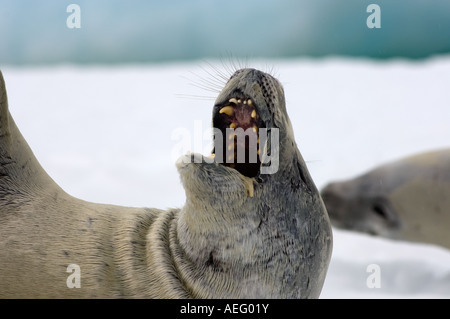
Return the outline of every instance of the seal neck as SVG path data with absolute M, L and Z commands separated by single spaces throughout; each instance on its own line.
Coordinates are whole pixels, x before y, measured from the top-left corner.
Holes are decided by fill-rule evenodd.
M 179 213 L 176 225 L 176 242 L 172 245 L 176 251 L 174 257 L 181 273 L 187 289 L 193 296 L 201 298 L 210 297 L 223 298 L 230 297 L 267 298 L 294 297 L 299 293 L 296 287 L 283 284 L 283 276 L 299 276 L 294 264 L 290 266 L 290 260 L 298 259 L 304 252 L 303 226 L 321 214 L 314 217 L 314 209 L 301 211 L 305 201 L 315 202 L 302 180 L 301 172 L 304 164 L 299 154 L 292 152 L 283 159 L 288 161 L 289 165 L 281 166 L 279 171 L 272 175 L 262 176 L 252 179 L 253 197 L 249 196 L 246 185 L 241 174 L 234 170 L 214 163 L 192 163 L 178 166 L 186 194 L 186 203 Z M 282 271 L 272 273 L 267 269 L 279 265 L 287 268 Z M 306 171 L 303 177 L 306 181 L 309 177 Z M 205 286 L 212 289 L 205 290 Z

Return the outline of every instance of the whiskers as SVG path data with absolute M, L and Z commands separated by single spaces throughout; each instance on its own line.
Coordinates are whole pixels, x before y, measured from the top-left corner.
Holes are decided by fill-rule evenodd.
M 202 72 L 201 73 L 190 71 L 190 77 L 184 76 L 182 77 L 188 82 L 190 86 L 200 90 L 208 92 L 214 95 L 188 94 L 177 94 L 176 96 L 180 98 L 184 98 L 200 100 L 215 100 L 216 97 L 220 92 L 226 83 L 227 80 L 226 75 L 219 67 L 215 65 L 210 62 L 204 62 L 204 65 L 200 65 L 199 68 Z
M 211 93 L 213 95 L 193 94 L 176 94 L 177 98 L 214 101 L 226 84 L 230 78 L 237 70 L 250 67 L 259 68 L 251 65 L 256 63 L 250 63 L 248 58 L 235 58 L 232 54 L 228 53 L 226 57 L 215 61 L 203 61 L 201 65 L 198 66 L 200 72 L 189 71 L 190 76 L 183 76 L 190 86 L 205 92 Z M 274 70 L 274 65 L 267 62 L 259 69 L 275 77 Z

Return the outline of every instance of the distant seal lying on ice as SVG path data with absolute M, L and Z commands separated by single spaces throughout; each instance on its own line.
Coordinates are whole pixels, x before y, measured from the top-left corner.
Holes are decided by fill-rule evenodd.
M 350 180 L 330 183 L 323 189 L 321 193 L 333 225 L 340 228 L 359 231 L 386 237 L 419 242 L 431 243 L 450 248 L 450 149 L 444 149 L 415 155 L 376 168 L 360 176 Z
M 123 207 L 91 203 L 69 196 L 51 179 L 38 163 L 16 126 L 8 110 L 5 86 L 2 76 L 0 87 L 0 297 L 84 297 L 216 298 L 312 298 L 319 296 L 327 270 L 332 246 L 332 233 L 325 207 L 297 148 L 286 111 L 283 89 L 277 80 L 268 74 L 252 69 L 244 69 L 236 72 L 229 80 L 217 99 L 213 111 L 213 123 L 226 136 L 216 141 L 214 154 L 221 153 L 223 142 L 230 140 L 237 150 L 256 145 L 258 153 L 275 155 L 275 150 L 280 151 L 276 172 L 261 174 L 260 169 L 271 164 L 258 160 L 255 165 L 246 155 L 244 163 L 238 161 L 235 153 L 222 164 L 198 154 L 187 155 L 178 160 L 177 165 L 186 194 L 186 202 L 184 208 L 167 210 Z M 259 129 L 279 129 L 279 145 L 268 139 L 264 149 L 259 149 Z M 244 141 L 230 137 L 230 128 L 251 128 Z

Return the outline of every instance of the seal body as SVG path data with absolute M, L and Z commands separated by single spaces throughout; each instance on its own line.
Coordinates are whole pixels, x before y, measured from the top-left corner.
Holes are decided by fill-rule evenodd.
M 244 139 L 224 134 L 217 142 L 213 151 L 214 159 L 197 154 L 183 156 L 176 163 L 186 194 L 186 204 L 180 209 L 164 210 L 115 206 L 87 202 L 68 195 L 52 180 L 40 165 L 17 128 L 9 112 L 4 81 L 0 78 L 0 297 L 17 298 L 109 298 L 127 297 L 142 298 L 315 298 L 319 296 L 325 277 L 332 249 L 332 234 L 327 212 L 295 143 L 285 106 L 283 89 L 274 77 L 253 69 L 246 69 L 235 72 L 217 99 L 213 111 L 213 123 L 218 123 L 218 132 L 229 133 L 226 128 L 247 129 Z M 260 155 L 255 165 L 249 156 L 239 157 L 239 152 L 250 149 L 252 144 Z M 277 130 L 279 139 L 264 138 L 259 132 L 264 129 Z M 227 151 L 231 144 L 236 149 L 225 161 L 218 156 L 221 150 Z
M 333 225 L 340 228 L 359 231 L 390 238 L 435 244 L 450 248 L 450 175 L 450 149 L 444 149 L 414 155 L 394 162 L 385 164 L 355 178 L 345 181 L 329 183 L 321 192 Z

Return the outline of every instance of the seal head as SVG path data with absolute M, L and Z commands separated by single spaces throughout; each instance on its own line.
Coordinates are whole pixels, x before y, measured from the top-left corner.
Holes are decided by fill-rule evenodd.
M 216 100 L 213 110 L 213 124 L 215 132 L 213 156 L 205 157 L 199 154 L 189 154 L 179 159 L 177 165 L 186 194 L 186 203 L 180 213 L 178 228 L 179 254 L 186 257 L 177 261 L 183 265 L 186 287 L 194 297 L 283 298 L 314 298 L 319 296 L 327 270 L 332 248 L 332 234 L 327 212 L 296 145 L 291 125 L 286 111 L 284 93 L 281 84 L 272 76 L 254 69 L 236 70 Z M 252 149 L 259 157 L 252 160 Z M 226 152 L 234 148 L 233 152 Z
M 352 179 L 330 183 L 323 188 L 321 193 L 333 225 L 340 228 L 367 233 L 388 238 L 436 244 L 450 248 L 450 239 L 448 228 L 450 221 L 450 150 L 444 149 L 414 155 L 381 165 Z

